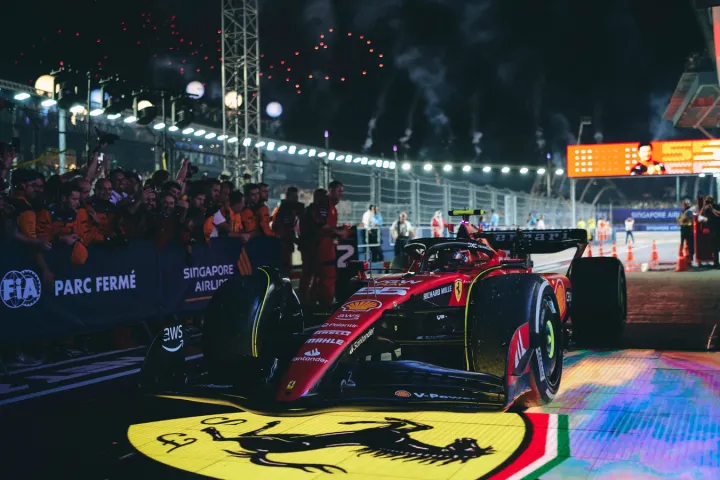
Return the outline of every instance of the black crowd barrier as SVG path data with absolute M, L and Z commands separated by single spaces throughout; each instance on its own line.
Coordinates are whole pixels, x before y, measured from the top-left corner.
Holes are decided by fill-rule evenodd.
M 212 239 L 210 245 L 195 245 L 190 256 L 183 245 L 170 243 L 160 251 L 152 241 L 140 240 L 114 247 L 103 245 L 89 247 L 89 257 L 84 265 L 71 265 L 69 249 L 57 248 L 46 253 L 46 260 L 54 275 L 52 282 L 44 282 L 30 249 L 17 244 L 4 242 L 0 259 L 0 345 L 43 338 L 55 338 L 108 329 L 132 324 L 166 315 L 202 311 L 218 287 L 233 276 L 240 274 L 238 263 L 244 250 L 252 269 L 264 264 L 283 269 L 280 242 L 273 238 L 259 237 L 245 244 L 237 239 Z M 351 241 L 352 259 L 358 256 Z

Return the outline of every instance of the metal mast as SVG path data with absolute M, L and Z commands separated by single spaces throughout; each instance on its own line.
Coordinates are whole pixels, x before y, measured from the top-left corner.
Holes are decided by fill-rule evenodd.
M 222 73 L 223 95 L 223 134 L 228 136 L 224 142 L 224 155 L 232 154 L 237 160 L 234 167 L 237 180 L 243 173 L 250 172 L 256 181 L 262 179 L 262 163 L 259 149 L 254 148 L 254 142 L 247 145 L 242 144 L 245 138 L 258 139 L 261 134 L 260 101 L 260 69 L 258 0 L 222 0 L 222 48 L 223 68 Z M 237 92 L 237 109 L 233 110 L 228 108 L 225 103 L 226 95 L 232 92 Z M 239 141 L 229 145 L 227 140 L 235 136 Z

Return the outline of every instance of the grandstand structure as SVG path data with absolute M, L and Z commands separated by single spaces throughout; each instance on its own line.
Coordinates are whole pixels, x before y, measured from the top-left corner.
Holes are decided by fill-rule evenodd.
M 720 127 L 720 86 L 718 78 L 718 61 L 720 38 L 716 38 L 720 32 L 715 33 L 715 28 L 720 29 L 720 0 L 690 0 L 696 11 L 698 22 L 705 38 L 707 47 L 707 53 L 694 55 L 688 59 L 685 71 L 681 76 L 671 98 L 664 114 L 664 120 L 672 121 L 674 128 L 689 128 L 699 130 L 710 139 L 716 139 L 708 130 Z

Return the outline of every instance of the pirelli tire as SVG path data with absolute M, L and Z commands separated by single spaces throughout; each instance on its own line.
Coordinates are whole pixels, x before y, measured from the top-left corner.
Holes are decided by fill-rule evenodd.
M 613 346 L 621 340 L 627 318 L 627 290 L 624 266 L 616 257 L 591 257 L 577 259 L 572 262 L 568 274 L 572 287 L 572 297 L 570 305 L 573 338 L 579 343 L 589 345 L 604 345 Z
M 297 300 L 289 280 L 283 277 L 278 270 L 270 267 L 260 267 L 248 276 L 235 276 L 224 283 L 217 289 L 206 310 L 202 338 L 203 355 L 210 373 L 216 375 L 234 375 L 271 369 L 264 363 L 274 364 L 273 359 L 281 347 L 281 340 L 291 333 L 293 319 L 289 317 Z
M 536 406 L 548 404 L 555 398 L 561 384 L 564 352 L 562 328 L 557 299 L 553 288 L 544 277 L 532 274 L 507 274 L 493 277 L 479 281 L 471 288 L 466 319 L 467 324 L 466 351 L 470 370 L 494 375 L 505 379 L 507 406 L 517 400 L 521 406 Z M 508 373 L 514 368 L 509 359 L 510 342 L 516 331 L 525 324 L 529 325 L 529 346 L 526 357 L 530 367 L 529 383 L 518 391 L 509 387 Z

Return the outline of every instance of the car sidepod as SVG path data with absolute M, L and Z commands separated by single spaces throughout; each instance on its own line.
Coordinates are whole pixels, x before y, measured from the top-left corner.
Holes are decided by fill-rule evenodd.
M 487 278 L 475 284 L 469 295 L 466 319 L 466 333 L 465 346 L 468 371 L 486 373 L 503 379 L 505 386 L 505 409 L 515 404 L 525 406 L 543 405 L 551 402 L 558 390 L 562 374 L 563 348 L 559 308 L 554 289 L 545 278 L 533 274 L 508 274 Z

